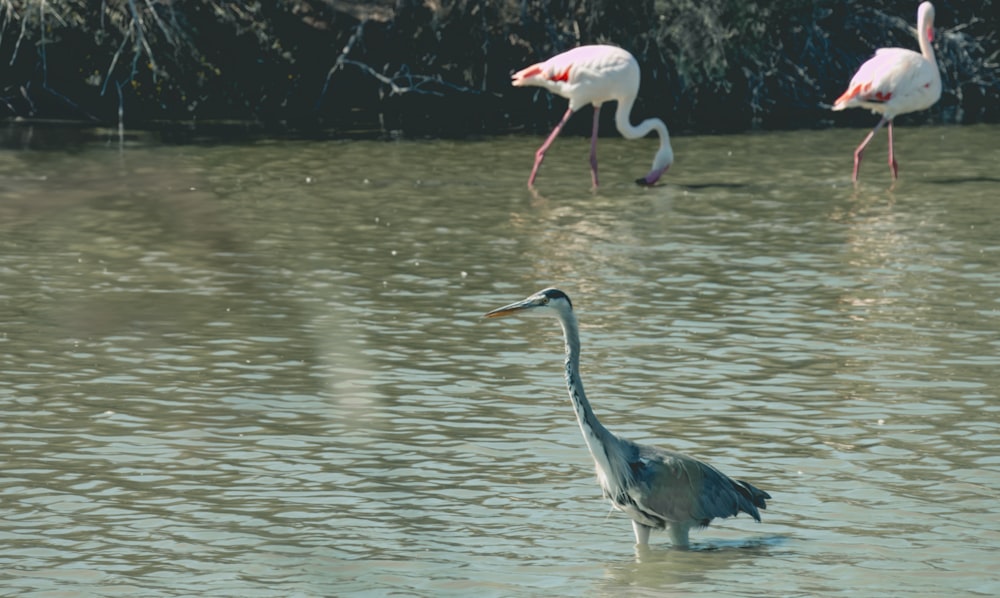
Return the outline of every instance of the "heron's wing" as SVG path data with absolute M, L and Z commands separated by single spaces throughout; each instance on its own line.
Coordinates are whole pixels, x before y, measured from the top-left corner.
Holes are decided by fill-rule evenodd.
M 711 519 L 735 516 L 741 511 L 749 514 L 756 520 L 760 520 L 758 509 L 766 507 L 764 500 L 771 496 L 745 482 L 733 480 L 712 467 L 686 455 L 653 447 L 641 447 L 640 456 L 641 467 L 636 472 L 637 487 L 632 497 L 641 509 L 652 512 L 668 521 L 679 522 L 689 522 L 699 525 L 708 525 Z

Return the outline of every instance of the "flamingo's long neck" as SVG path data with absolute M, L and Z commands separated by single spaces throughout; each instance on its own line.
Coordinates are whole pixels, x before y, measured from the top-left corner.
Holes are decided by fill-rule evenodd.
M 936 65 L 936 59 L 932 43 L 933 35 L 933 23 L 927 23 L 926 11 L 921 11 L 918 26 L 918 41 L 922 56 L 932 64 Z
M 572 312 L 560 315 L 560 322 L 564 334 L 565 350 L 565 377 L 568 391 L 582 435 L 595 462 L 599 480 L 602 487 L 609 496 L 614 496 L 619 493 L 626 474 L 627 465 L 623 460 L 622 440 L 613 434 L 602 425 L 594 413 L 586 396 L 579 371 L 580 342 L 575 317 Z
M 634 126 L 630 123 L 630 114 L 635 101 L 634 97 L 618 100 L 614 121 L 618 130 L 626 139 L 636 139 L 644 137 L 651 131 L 656 131 L 660 141 L 660 145 L 653 162 L 652 172 L 660 172 L 673 162 L 673 153 L 668 130 L 664 122 L 657 118 L 649 118 Z

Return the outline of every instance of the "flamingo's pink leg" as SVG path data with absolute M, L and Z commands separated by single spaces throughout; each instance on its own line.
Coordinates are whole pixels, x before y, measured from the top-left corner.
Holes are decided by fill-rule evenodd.
M 561 120 L 556 126 L 549 136 L 535 154 L 535 162 L 528 181 L 528 186 L 533 187 L 537 172 L 544 158 L 545 154 L 566 123 L 573 114 L 573 110 L 568 109 Z
M 898 179 L 898 165 L 894 156 L 893 133 L 893 121 L 889 119 L 887 128 L 888 134 L 888 144 L 889 142 L 888 151 L 889 163 L 893 180 Z
M 590 162 L 592 173 L 592 182 L 595 189 L 598 185 L 598 169 L 596 149 L 596 145 L 598 137 L 600 114 L 600 105 L 595 105 L 594 107 L 592 136 L 591 141 Z
M 854 155 L 854 167 L 852 177 L 852 181 L 856 183 L 858 180 L 859 169 L 862 158 L 863 151 L 879 129 L 889 121 L 883 117 L 856 149 Z

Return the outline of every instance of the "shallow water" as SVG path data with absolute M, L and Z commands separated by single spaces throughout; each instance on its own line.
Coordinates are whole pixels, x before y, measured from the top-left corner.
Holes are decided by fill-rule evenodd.
M 849 130 L 674 138 L 677 161 L 660 186 L 643 190 L 630 181 L 646 172 L 656 141 L 600 140 L 602 188 L 591 192 L 585 138 L 558 140 L 531 194 L 524 186 L 539 138 L 525 136 L 465 142 L 260 141 L 222 145 L 165 145 L 140 134 L 120 144 L 104 132 L 10 128 L 0 155 L 0 440 L 0 596 L 47 596 L 580 595 L 997 595 L 1000 583 L 995 563 L 1000 541 L 1000 399 L 999 127 L 896 127 L 901 179 L 891 187 L 883 137 L 869 149 L 857 189 L 850 184 L 851 152 L 866 132 Z M 694 551 L 675 551 L 664 533 L 637 553 L 628 519 L 604 504 L 563 388 L 559 331 L 554 321 L 482 320 L 480 314 L 554 284 L 571 295 L 583 329 L 583 377 L 604 425 L 628 438 L 688 452 L 772 494 L 761 524 L 741 516 L 692 534 Z

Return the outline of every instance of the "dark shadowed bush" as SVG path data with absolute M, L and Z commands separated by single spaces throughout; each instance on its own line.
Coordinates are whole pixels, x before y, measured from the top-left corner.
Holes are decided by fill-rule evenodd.
M 584 43 L 613 43 L 632 51 L 643 67 L 643 84 L 633 120 L 655 114 L 664 118 L 674 131 L 722 131 L 872 123 L 863 110 L 833 114 L 828 109 L 856 68 L 880 46 L 918 47 L 913 33 L 917 1 L 839 2 L 700 0 L 614 2 L 560 0 L 347 2 L 340 0 L 293 0 L 270 2 L 214 2 L 206 0 L 0 0 L 0 113 L 8 117 L 69 119 L 154 127 L 160 122 L 248 121 L 279 131 L 363 134 L 374 132 L 453 136 L 549 128 L 565 109 L 565 101 L 538 89 L 511 89 L 508 78 L 514 70 Z M 944 83 L 943 98 L 933 109 L 906 117 L 919 121 L 964 123 L 1000 120 L 1000 82 L 997 8 L 992 0 L 960 3 L 936 1 L 938 34 L 935 45 Z M 571 120 L 570 130 L 588 131 L 589 120 Z

